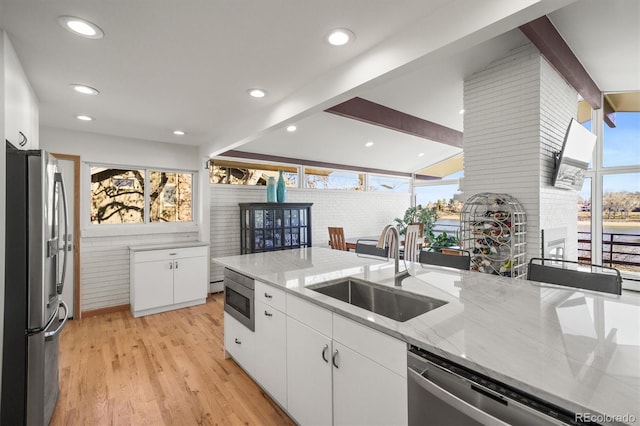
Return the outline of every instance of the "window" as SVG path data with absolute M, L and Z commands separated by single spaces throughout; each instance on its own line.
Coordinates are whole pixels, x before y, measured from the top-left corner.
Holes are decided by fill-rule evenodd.
M 193 194 L 193 172 L 187 172 L 133 169 L 99 166 L 91 166 L 91 195 L 90 220 L 92 224 L 142 224 L 152 222 L 193 222 L 192 214 Z
M 605 124 L 603 128 L 603 167 L 634 165 L 640 164 L 640 112 L 615 112 L 615 127 L 611 127 Z
M 460 227 L 460 214 L 464 203 L 455 199 L 454 196 L 458 190 L 459 186 L 458 182 L 453 184 L 427 184 L 414 187 L 414 191 L 416 200 L 416 205 L 421 205 L 430 209 L 434 208 L 438 215 L 438 219 L 435 224 L 434 231 L 436 235 L 443 231 L 454 234 L 458 232 Z
M 369 175 L 369 182 L 368 189 L 369 191 L 386 192 L 398 192 L 409 193 L 409 179 L 400 177 L 394 177 L 378 175 L 373 175 Z
M 591 178 L 585 178 L 584 180 L 582 189 L 578 193 L 578 226 L 577 230 L 578 234 L 578 261 L 589 264 L 592 263 L 592 250 L 591 227 L 591 215 L 592 187 Z
M 210 183 L 215 184 L 223 184 L 256 186 L 266 185 L 268 177 L 279 178 L 279 171 L 283 170 L 283 177 L 287 187 L 298 187 L 298 168 L 293 166 L 274 165 L 222 160 L 213 160 L 210 170 Z
M 150 222 L 188 222 L 192 220 L 192 175 L 189 173 L 165 172 L 159 171 L 150 171 Z
M 604 94 L 606 102 L 614 111 L 593 110 L 591 123 L 585 118 L 584 125 L 589 127 L 598 136 L 591 169 L 587 173 L 588 179 L 579 195 L 582 201 L 578 205 L 578 251 L 580 260 L 617 268 L 625 279 L 622 287 L 640 290 L 640 248 L 636 246 L 640 238 L 640 142 L 640 111 L 636 111 L 640 100 L 640 92 Z M 592 201 L 587 198 L 588 182 L 591 186 Z
M 360 191 L 364 190 L 364 173 L 327 169 L 305 168 L 304 171 L 305 187 L 309 188 L 320 189 L 356 190 Z
M 91 167 L 91 223 L 98 224 L 144 223 L 144 201 L 145 171 L 102 167 Z
M 603 176 L 603 192 L 602 215 L 603 224 L 602 241 L 602 264 L 614 267 L 622 271 L 640 273 L 640 251 L 637 246 L 637 241 L 640 236 L 640 171 L 639 173 L 609 174 Z

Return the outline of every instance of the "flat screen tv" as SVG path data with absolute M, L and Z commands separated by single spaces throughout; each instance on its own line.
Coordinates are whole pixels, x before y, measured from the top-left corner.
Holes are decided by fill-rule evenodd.
M 596 135 L 592 133 L 574 119 L 572 118 L 565 134 L 562 151 L 555 154 L 555 168 L 552 180 L 552 185 L 558 188 L 580 190 L 582 187 L 586 171 L 591 160 L 596 139 Z

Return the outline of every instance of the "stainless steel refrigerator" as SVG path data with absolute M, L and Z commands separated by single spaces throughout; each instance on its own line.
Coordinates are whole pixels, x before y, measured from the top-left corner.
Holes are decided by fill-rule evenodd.
M 58 369 L 59 334 L 67 319 L 67 308 L 61 298 L 66 272 L 66 260 L 68 255 L 66 201 L 63 180 L 55 158 L 45 151 L 17 151 L 7 141 L 6 184 L 5 294 L 2 379 L 0 425 L 48 425 L 57 401 L 59 392 Z

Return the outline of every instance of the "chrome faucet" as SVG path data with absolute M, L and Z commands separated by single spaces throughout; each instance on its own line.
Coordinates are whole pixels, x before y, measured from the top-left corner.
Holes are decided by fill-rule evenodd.
M 394 286 L 401 286 L 403 279 L 411 276 L 406 267 L 406 260 L 405 263 L 405 271 L 399 272 L 400 240 L 400 235 L 398 229 L 393 225 L 391 225 L 386 229 L 383 240 L 386 242 L 389 233 L 391 232 L 394 237 L 396 242 L 395 247 L 394 270 Z

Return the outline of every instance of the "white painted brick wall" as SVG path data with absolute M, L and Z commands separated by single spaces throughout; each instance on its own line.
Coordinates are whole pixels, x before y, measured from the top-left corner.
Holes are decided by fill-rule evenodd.
M 128 304 L 130 295 L 130 277 L 129 246 L 135 245 L 156 244 L 179 242 L 198 241 L 198 233 L 191 233 L 154 234 L 100 237 L 83 237 L 81 243 L 81 312 L 107 307 Z
M 385 225 L 392 222 L 394 218 L 403 216 L 405 210 L 410 204 L 410 194 L 329 190 L 319 190 L 287 188 L 287 202 L 312 202 L 312 246 L 328 246 L 328 226 L 344 227 L 346 237 L 375 235 L 379 235 Z M 239 211 L 238 203 L 266 201 L 266 187 L 252 187 L 228 185 L 210 185 L 211 208 L 210 221 L 211 228 L 210 251 L 212 257 L 216 257 L 240 254 Z M 222 280 L 222 267 L 211 262 L 210 277 L 211 282 Z
M 553 171 L 553 151 L 560 150 L 569 119 L 577 114 L 577 94 L 541 56 L 538 50 L 531 44 L 526 44 L 467 79 L 464 84 L 464 166 L 465 174 L 463 190 L 466 196 L 484 192 L 508 193 L 519 200 L 527 213 L 527 251 L 529 257 L 541 256 L 541 229 L 565 226 L 569 228 L 567 252 L 569 258 L 577 257 L 576 229 L 577 206 L 575 192 L 555 189 L 550 184 Z

